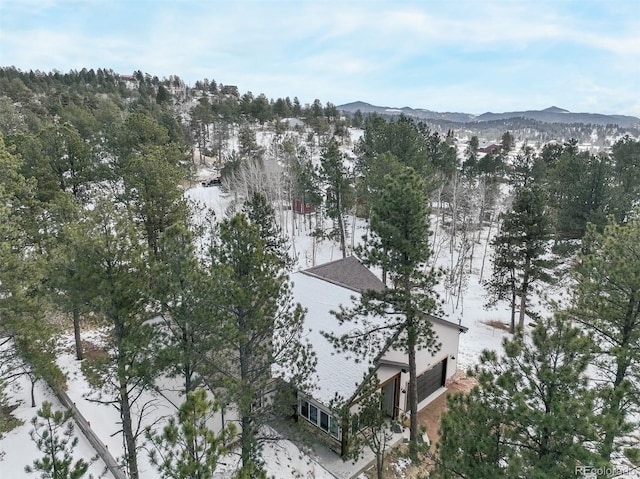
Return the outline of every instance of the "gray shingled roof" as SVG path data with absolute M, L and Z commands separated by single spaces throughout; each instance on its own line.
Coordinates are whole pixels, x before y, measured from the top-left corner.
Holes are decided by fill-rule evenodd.
M 304 274 L 322 279 L 329 282 L 357 292 L 361 292 L 368 290 L 381 291 L 385 289 L 385 285 L 367 268 L 354 256 L 351 256 L 331 262 L 313 267 L 303 271 Z
M 354 256 L 353 256 L 317 266 L 301 271 L 302 273 L 354 291 L 360 293 L 366 290 L 382 291 L 386 288 L 383 282 Z M 461 332 L 466 332 L 468 328 L 457 323 L 431 315 L 429 315 L 432 322 L 438 322 L 447 326 L 456 328 Z

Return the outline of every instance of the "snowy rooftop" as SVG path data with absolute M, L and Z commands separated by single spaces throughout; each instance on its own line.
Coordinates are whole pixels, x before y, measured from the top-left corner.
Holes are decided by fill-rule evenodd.
M 348 307 L 354 304 L 352 296 L 357 298 L 358 294 L 351 290 L 320 278 L 311 276 L 302 272 L 291 274 L 294 300 L 307 309 L 305 321 L 305 330 L 309 331 L 307 338 L 311 343 L 317 356 L 316 383 L 316 389 L 312 394 L 314 398 L 328 405 L 337 393 L 345 399 L 350 398 L 373 363 L 373 356 L 367 361 L 356 361 L 354 354 L 340 353 L 336 352 L 332 345 L 326 338 L 322 336 L 321 331 L 330 331 L 337 335 L 341 335 L 353 330 L 353 325 L 347 323 L 340 325 L 337 319 L 330 312 L 339 310 L 341 304 Z

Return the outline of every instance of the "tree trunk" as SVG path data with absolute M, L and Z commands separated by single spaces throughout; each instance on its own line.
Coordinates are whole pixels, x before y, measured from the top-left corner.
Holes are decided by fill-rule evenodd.
M 243 416 L 241 419 L 241 428 L 242 428 L 240 441 L 241 443 L 241 460 L 242 466 L 246 471 L 253 467 L 253 435 L 251 429 L 251 422 L 249 417 Z
M 410 457 L 415 460 L 418 452 L 418 397 L 417 378 L 416 355 L 416 332 L 413 323 L 413 318 L 408 318 L 409 326 L 407 332 L 407 345 L 408 353 L 410 378 L 409 387 L 410 426 Z
M 609 423 L 614 424 L 614 428 L 610 426 L 606 427 L 602 444 L 600 448 L 600 453 L 603 459 L 609 462 L 614 449 L 613 445 L 615 439 L 619 434 L 623 426 L 624 420 L 624 414 L 621 410 L 621 393 L 619 387 L 626 375 L 627 364 L 618 364 L 611 394 L 611 399 L 606 409 L 605 416 L 609 419 Z
M 83 360 L 83 349 L 81 340 L 80 321 L 80 315 L 78 307 L 74 307 L 72 312 L 73 316 L 73 323 L 75 342 L 76 354 L 77 360 Z
M 183 369 L 184 375 L 185 395 L 192 391 L 192 376 L 193 372 L 191 366 L 191 351 L 188 331 L 186 329 L 186 324 L 182 336 L 184 368 Z
M 487 237 L 485 245 L 484 250 L 481 267 L 480 271 L 479 282 L 482 283 L 483 274 L 485 262 L 486 257 L 488 248 L 490 241 L 491 232 L 493 223 L 493 213 L 490 218 L 489 226 L 487 234 Z
M 517 295 L 516 294 L 516 290 L 515 283 L 512 276 L 511 284 L 511 316 L 510 333 L 513 334 L 515 333 L 515 317 L 516 299 Z M 514 272 L 512 270 L 511 274 L 513 277 Z
M 384 450 L 381 451 L 376 454 L 377 479 L 384 479 L 383 469 L 384 461 Z
M 522 286 L 520 294 L 520 306 L 518 326 L 521 331 L 525 330 L 524 329 L 524 325 L 526 313 L 527 299 L 528 290 L 529 284 L 529 272 L 531 263 L 529 258 L 527 258 L 524 266 Z
M 342 207 L 340 199 L 338 199 L 338 212 L 337 217 L 340 239 L 340 246 L 343 258 L 346 258 L 346 241 L 344 224 L 343 217 L 341 209 Z
M 612 419 L 615 426 L 606 428 L 603 441 L 600 450 L 600 455 L 608 462 L 614 449 L 613 445 L 615 440 L 623 426 L 625 413 L 621 410 L 622 394 L 620 387 L 627 376 L 627 371 L 630 364 L 629 351 L 632 341 L 632 334 L 635 327 L 635 313 L 639 308 L 637 301 L 632 300 L 636 295 L 632 294 L 632 298 L 628 305 L 619 346 L 621 350 L 627 350 L 623 360 L 619 355 L 616 355 L 617 364 L 616 371 L 616 375 L 612 387 L 612 395 L 610 403 L 607 406 L 605 415 Z
M 120 412 L 122 423 L 125 451 L 125 457 L 130 479 L 139 479 L 139 474 L 138 470 L 136 442 L 132 422 L 130 400 L 126 380 L 120 377 Z
M 245 472 L 252 471 L 255 464 L 255 459 L 253 422 L 252 413 L 250 409 L 255 397 L 241 399 L 238 409 L 240 420 L 241 429 L 240 433 L 241 457 L 242 467 Z M 251 382 L 250 372 L 251 355 L 252 353 L 246 340 L 240 340 L 238 346 L 238 356 L 240 367 L 240 378 L 242 382 L 246 384 Z M 244 314 L 240 312 L 237 319 L 238 323 L 238 330 L 243 333 L 247 333 L 247 328 L 245 321 Z M 249 390 L 247 394 L 252 394 Z

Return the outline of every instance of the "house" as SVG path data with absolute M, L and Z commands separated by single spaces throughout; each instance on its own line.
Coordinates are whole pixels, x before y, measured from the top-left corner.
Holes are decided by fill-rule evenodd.
M 299 394 L 298 416 L 319 429 L 333 449 L 343 456 L 347 451 L 347 438 L 350 425 L 342 422 L 330 405 L 337 398 L 341 398 L 353 413 L 357 412 L 358 388 L 367 374 L 374 371 L 378 378 L 384 397 L 384 407 L 389 417 L 395 419 L 409 413 L 407 393 L 409 380 L 408 359 L 404 352 L 386 347 L 379 351 L 373 351 L 365 360 L 357 360 L 352 353 L 336 352 L 331 343 L 323 336 L 322 332 L 330 332 L 338 336 L 350 332 L 354 326 L 348 323 L 341 325 L 331 311 L 338 311 L 341 305 L 349 307 L 363 290 L 382 291 L 386 286 L 356 258 L 352 256 L 292 274 L 294 300 L 306 308 L 305 329 L 316 354 L 316 388 L 308 395 Z M 425 350 L 417 352 L 419 410 L 424 407 L 446 390 L 447 381 L 456 373 L 459 338 L 460 332 L 466 332 L 467 328 L 455 323 L 432 316 L 431 321 L 442 348 L 433 355 Z
M 303 214 L 309 214 L 314 212 L 314 207 L 312 204 L 308 203 L 301 199 L 295 198 L 292 202 L 292 208 L 296 213 Z
M 122 74 L 118 76 L 120 81 L 124 82 L 125 88 L 129 89 L 130 90 L 136 89 L 138 86 L 138 81 L 135 76 L 131 75 L 122 75 Z
M 478 148 L 478 152 L 489 154 L 493 154 L 500 153 L 502 146 L 497 144 L 491 144 L 484 147 Z

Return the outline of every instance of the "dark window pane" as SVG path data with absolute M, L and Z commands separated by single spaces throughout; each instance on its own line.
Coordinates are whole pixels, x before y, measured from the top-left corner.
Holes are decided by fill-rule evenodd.
M 307 401 L 303 401 L 301 404 L 301 415 L 304 417 L 308 419 L 309 415 L 309 404 Z
M 336 438 L 339 438 L 339 422 L 337 418 L 331 416 L 330 421 L 330 434 Z
M 311 405 L 309 407 L 309 411 L 310 415 L 309 416 L 309 420 L 313 423 L 317 425 L 317 416 L 318 410 L 315 406 Z
M 320 427 L 324 430 L 328 432 L 329 428 L 329 417 L 326 413 L 321 411 L 320 416 Z

